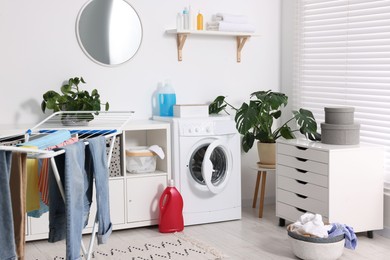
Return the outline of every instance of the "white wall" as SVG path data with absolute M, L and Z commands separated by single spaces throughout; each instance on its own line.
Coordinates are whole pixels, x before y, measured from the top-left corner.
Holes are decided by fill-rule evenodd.
M 191 2 L 193 10 L 201 9 L 205 21 L 209 21 L 212 13 L 223 12 L 247 15 L 261 36 L 251 38 L 242 51 L 242 63 L 236 63 L 236 42 L 234 38 L 222 37 L 189 36 L 183 50 L 183 62 L 177 62 L 176 37 L 165 33 L 165 29 L 174 28 L 176 24 L 176 13 L 191 1 L 128 0 L 140 16 L 143 27 L 143 40 L 139 51 L 131 61 L 116 67 L 105 67 L 96 64 L 86 57 L 79 46 L 75 34 L 75 22 L 79 11 L 86 1 L 74 0 L 63 1 L 55 0 L 30 1 L 26 0 L 0 1 L 0 33 L 2 39 L 0 46 L 0 77 L 1 91 L 0 114 L 0 127 L 4 128 L 8 125 L 31 125 L 46 116 L 40 111 L 41 95 L 49 89 L 58 90 L 65 79 L 82 75 L 87 82 L 86 89 L 98 88 L 103 101 L 110 101 L 111 110 L 135 110 L 137 118 L 151 117 L 152 111 L 152 97 L 159 81 L 170 78 L 176 91 L 178 103 L 202 103 L 209 102 L 218 95 L 227 95 L 233 104 L 238 104 L 248 97 L 251 92 L 258 90 L 279 89 L 280 23 L 280 0 L 244 0 L 240 1 L 228 0 L 202 0 Z M 243 199 L 249 201 L 252 197 L 255 175 L 248 167 L 258 161 L 254 150 L 242 158 L 243 172 Z M 269 176 L 268 180 L 267 193 L 268 199 L 274 195 L 274 177 Z

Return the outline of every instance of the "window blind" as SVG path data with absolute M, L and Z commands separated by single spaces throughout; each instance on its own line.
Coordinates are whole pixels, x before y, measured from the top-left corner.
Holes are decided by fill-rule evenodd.
M 390 185 L 390 0 L 298 0 L 297 6 L 294 59 L 294 75 L 293 106 L 310 109 L 314 114 L 318 122 L 324 122 L 324 107 L 341 105 L 355 107 L 355 121 L 361 124 L 360 137 L 361 143 L 371 143 L 385 146 L 385 181 Z

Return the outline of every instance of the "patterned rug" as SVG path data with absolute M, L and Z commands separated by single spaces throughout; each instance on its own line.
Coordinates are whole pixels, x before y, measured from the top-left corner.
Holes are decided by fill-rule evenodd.
M 92 255 L 92 259 L 99 259 L 106 260 L 106 259 L 125 260 L 187 260 L 191 259 L 196 260 L 209 259 L 213 260 L 218 259 L 222 259 L 226 257 L 216 249 L 200 241 L 190 237 L 182 233 L 176 233 L 172 234 L 165 234 L 157 237 L 146 239 L 143 241 L 137 241 L 127 242 L 126 244 L 120 243 L 111 243 L 103 245 L 95 246 Z M 53 258 L 56 260 L 65 259 L 64 256 L 57 256 Z

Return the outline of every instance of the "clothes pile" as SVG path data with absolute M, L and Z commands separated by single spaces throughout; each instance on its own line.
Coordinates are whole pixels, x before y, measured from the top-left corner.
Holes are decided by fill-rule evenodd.
M 357 238 L 352 227 L 350 227 L 344 224 L 336 223 L 325 225 L 320 214 L 305 213 L 294 223 L 289 226 L 289 231 L 304 236 L 316 237 L 321 238 L 330 238 L 338 236 L 344 234 L 345 244 L 344 246 L 349 249 L 355 249 L 357 244 Z
M 206 25 L 206 29 L 209 30 L 217 31 L 234 32 L 254 32 L 255 30 L 254 26 L 248 22 L 248 18 L 246 16 L 242 15 L 236 15 L 221 13 L 217 13 L 217 14 L 213 16 L 212 21 L 207 23 Z

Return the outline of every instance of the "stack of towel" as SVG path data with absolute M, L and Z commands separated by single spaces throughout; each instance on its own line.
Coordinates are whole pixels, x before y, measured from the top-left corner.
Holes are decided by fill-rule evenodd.
M 247 17 L 243 15 L 236 15 L 221 13 L 217 13 L 217 14 L 213 16 L 212 22 L 208 22 L 206 28 L 208 30 L 220 31 L 231 32 L 254 32 L 255 30 L 253 25 L 249 23 Z

